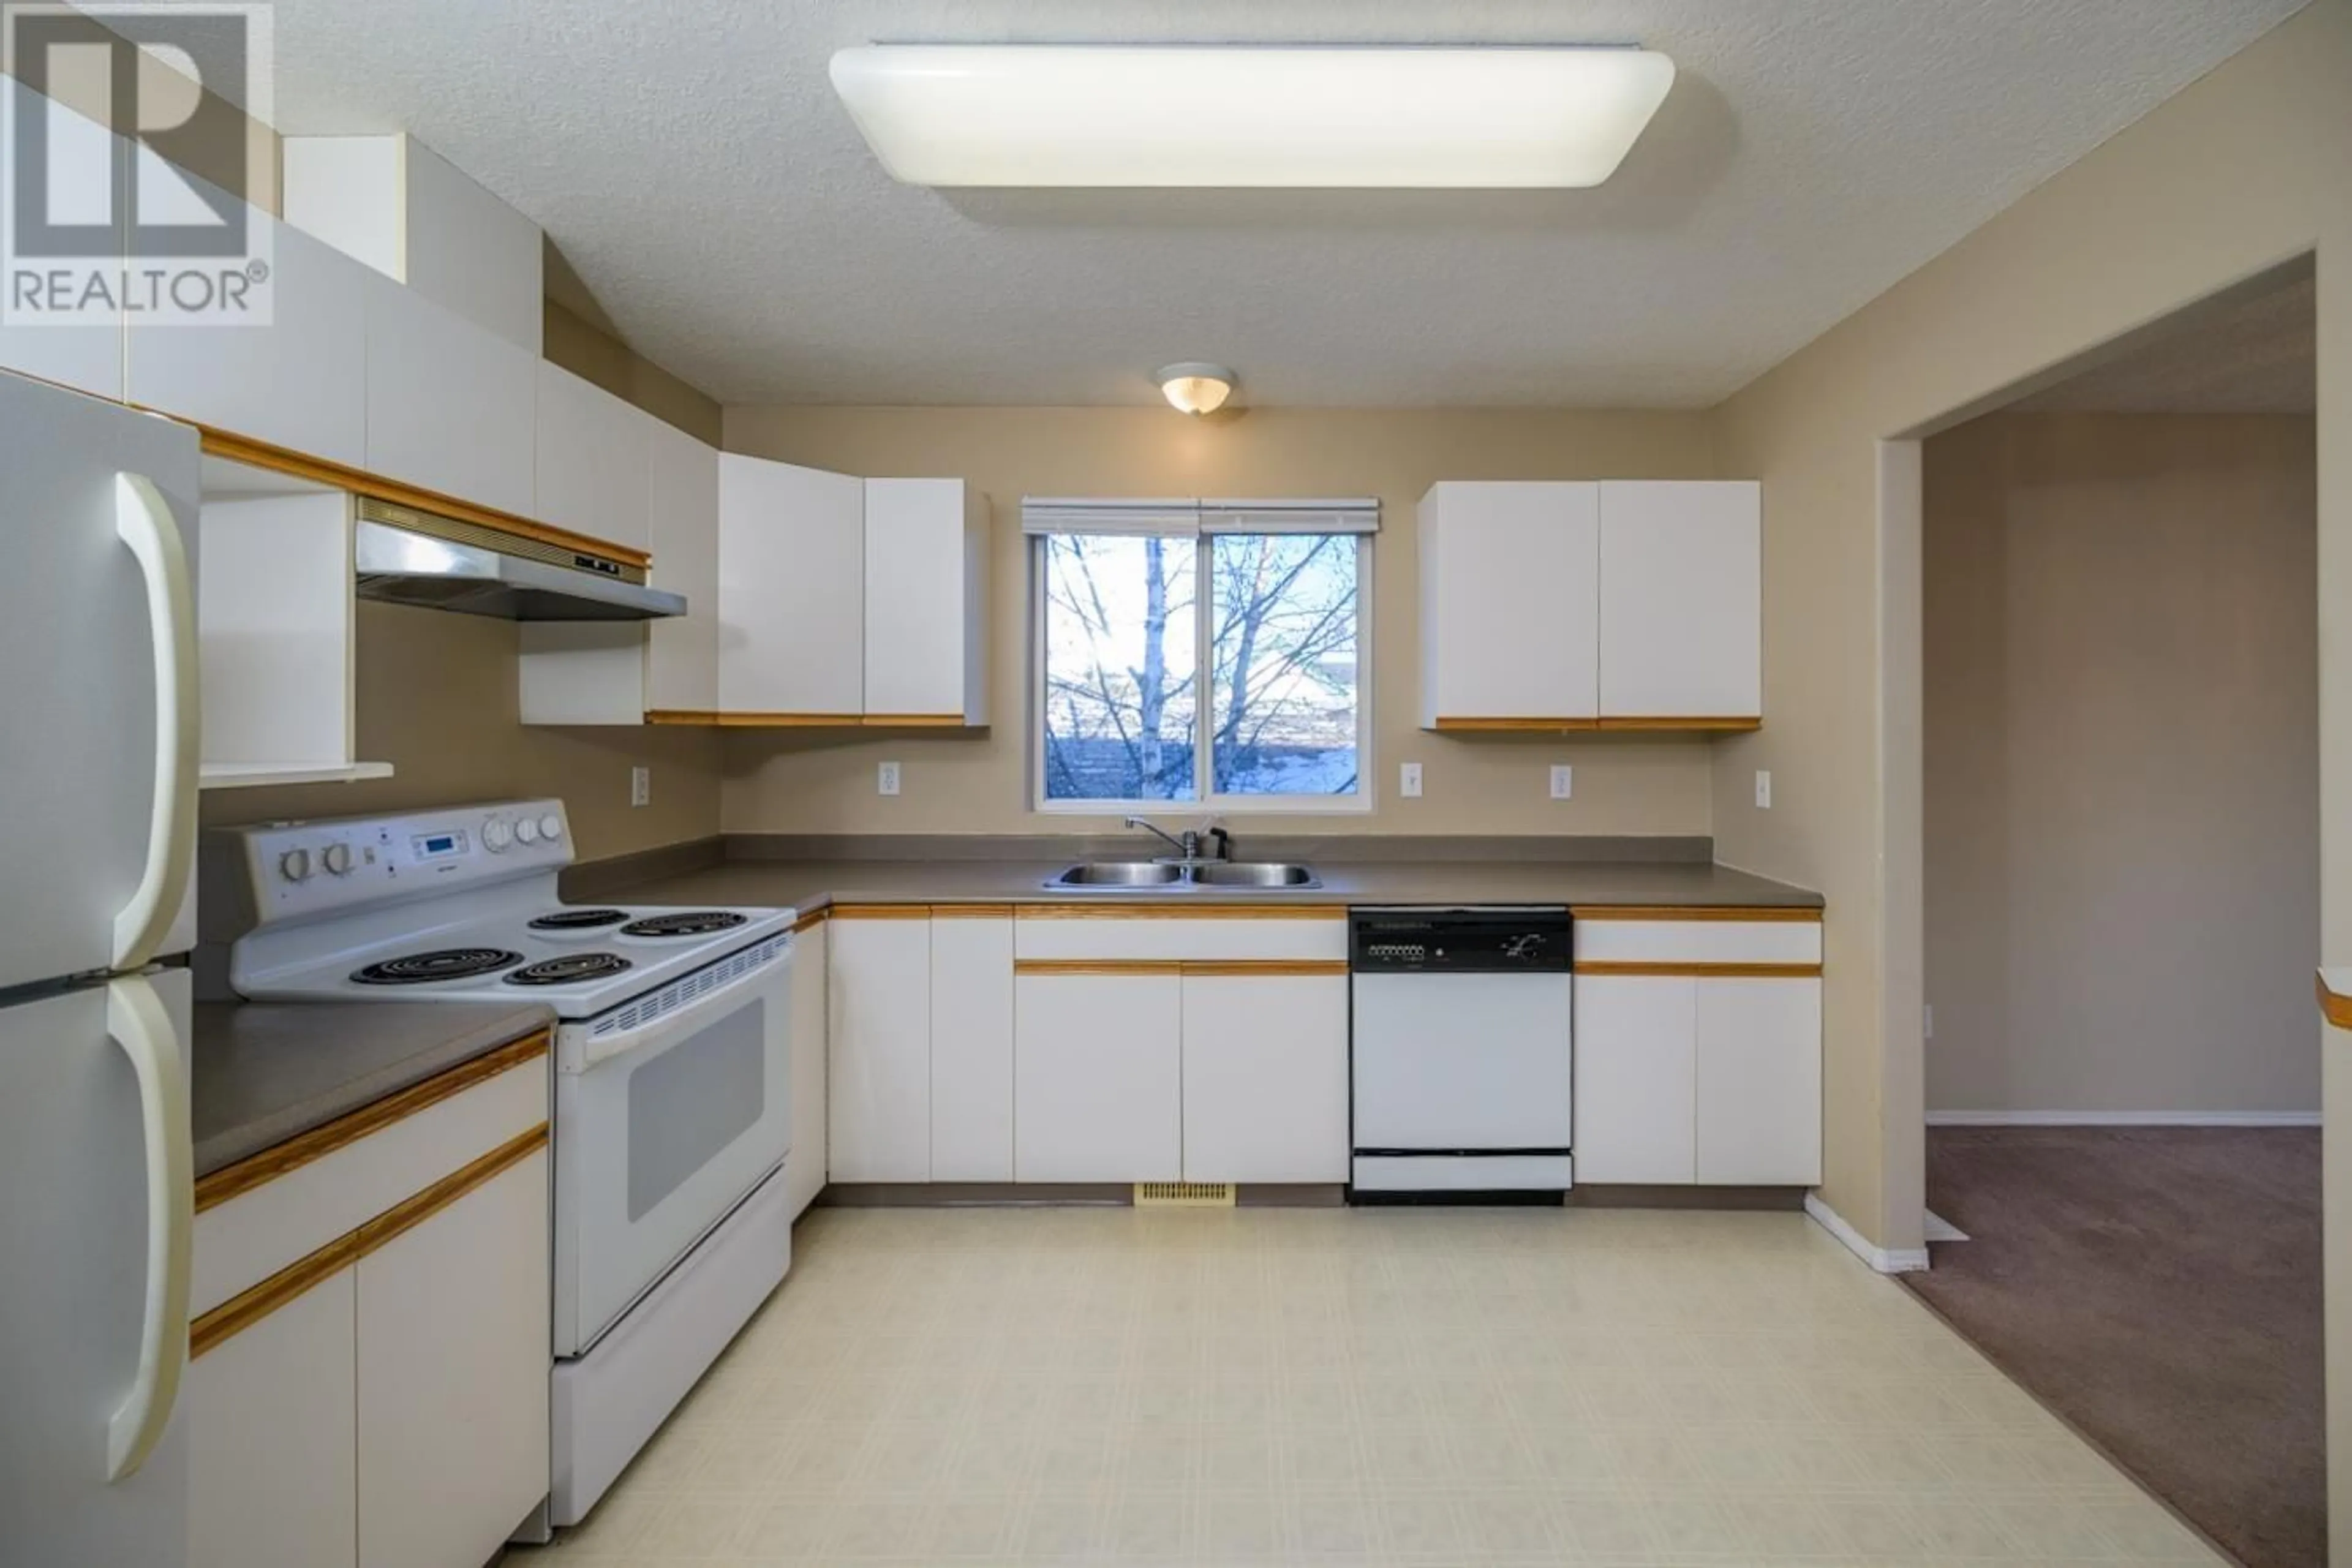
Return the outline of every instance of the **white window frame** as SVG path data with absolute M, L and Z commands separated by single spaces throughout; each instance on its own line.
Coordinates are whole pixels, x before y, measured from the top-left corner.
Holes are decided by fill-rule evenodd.
M 1202 791 L 1194 799 L 1048 799 L 1045 791 L 1046 640 L 1045 537 L 1028 539 L 1031 668 L 1027 683 L 1031 810 L 1039 814 L 1066 816 L 1198 815 L 1203 817 L 1256 814 L 1360 816 L 1374 810 L 1372 660 L 1374 533 L 1355 533 L 1357 570 L 1356 742 L 1359 787 L 1352 795 L 1223 794 L 1208 791 L 1215 777 L 1213 733 L 1214 703 L 1205 675 L 1213 661 L 1213 595 L 1210 552 L 1217 534 L 1203 532 L 1186 540 L 1201 552 L 1196 561 L 1195 660 L 1203 676 L 1195 707 L 1195 783 Z

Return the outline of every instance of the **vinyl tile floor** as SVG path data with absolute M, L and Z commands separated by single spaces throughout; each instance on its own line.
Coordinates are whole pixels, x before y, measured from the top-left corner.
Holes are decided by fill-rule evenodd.
M 1577 1210 L 842 1209 L 815 1209 L 798 1227 L 792 1275 L 583 1524 L 514 1567 L 701 1564 L 1311 1563 L 1323 1565 L 2209 1563 L 2221 1560 L 1916 1303 L 1800 1215 Z

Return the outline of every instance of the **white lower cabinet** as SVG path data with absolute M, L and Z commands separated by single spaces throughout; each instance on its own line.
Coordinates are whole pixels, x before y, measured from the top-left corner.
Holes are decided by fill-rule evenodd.
M 1021 1182 L 1120 1183 L 1181 1180 L 1183 1167 L 1181 1094 L 1181 982 L 1172 969 L 1163 973 L 1015 974 L 1014 1173 Z
M 832 1178 L 842 1182 L 925 1183 L 931 1180 L 931 1076 L 930 921 L 927 907 L 835 910 L 828 921 L 828 1162 Z
M 549 1490 L 549 1378 L 551 1360 L 549 1157 L 543 1148 L 366 1256 L 356 1266 L 358 1568 L 462 1568 L 491 1560 Z
M 1696 1167 L 1699 1184 L 1816 1185 L 1821 1180 L 1822 1105 L 1821 1040 L 1821 984 L 1817 979 L 1724 978 L 1697 981 L 1696 1016 Z
M 190 1568 L 351 1568 L 357 1552 L 355 1268 L 346 1267 L 189 1364 L 182 1388 L 190 1431 Z
M 791 1017 L 791 1147 L 783 1177 L 787 1203 L 797 1218 L 826 1184 L 828 1166 L 828 923 L 821 921 L 795 935 L 793 961 Z
M 1579 1184 L 1688 1184 L 1695 1180 L 1696 994 L 1699 981 L 1689 977 L 1579 976 L 1573 981 L 1573 1170 Z
M 1013 921 L 1009 910 L 979 915 L 943 907 L 935 910 L 930 925 L 929 978 L 930 1179 L 935 1182 L 1009 1182 L 1014 1178 L 1014 1019 Z
M 1348 979 L 1344 973 L 1315 974 L 1186 973 L 1181 977 L 1182 1177 L 1185 1181 L 1310 1184 L 1344 1182 L 1349 1176 Z

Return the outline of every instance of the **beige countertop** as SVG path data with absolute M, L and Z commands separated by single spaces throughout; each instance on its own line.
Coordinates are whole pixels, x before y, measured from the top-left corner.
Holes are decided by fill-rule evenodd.
M 1322 888 L 1282 890 L 1046 889 L 1044 882 L 1073 863 L 1071 856 L 1047 859 L 886 859 L 736 860 L 688 872 L 652 879 L 601 896 L 643 904 L 721 904 L 794 907 L 805 913 L 831 903 L 1131 902 L 1307 906 L 1484 903 L 1618 906 L 1820 908 L 1823 900 L 1814 892 L 1708 863 L 1586 862 L 1366 862 L 1317 867 Z
M 191 1091 L 196 1176 L 202 1176 L 271 1148 L 551 1024 L 553 1010 L 540 1004 L 360 1002 L 356 1003 L 201 1003 L 194 1009 Z

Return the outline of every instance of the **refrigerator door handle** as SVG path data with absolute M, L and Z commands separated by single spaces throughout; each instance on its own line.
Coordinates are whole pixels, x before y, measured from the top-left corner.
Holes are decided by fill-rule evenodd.
M 137 1471 L 162 1436 L 171 1415 L 187 1357 L 194 1179 L 188 1090 L 178 1040 L 163 999 L 144 977 L 126 976 L 109 982 L 107 1029 L 136 1070 L 142 1109 L 148 1197 L 148 1240 L 144 1312 L 137 1373 L 123 1402 L 110 1418 L 107 1444 L 109 1481 L 121 1481 Z
M 134 893 L 114 920 L 112 968 L 130 971 L 148 963 L 169 932 L 184 898 L 194 858 L 200 754 L 197 633 L 193 580 L 183 539 L 168 503 L 154 482 L 142 475 L 120 472 L 116 478 L 117 533 L 139 563 L 145 583 L 154 661 L 155 753 L 154 787 L 144 871 Z

